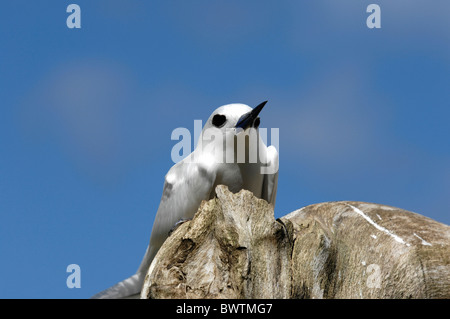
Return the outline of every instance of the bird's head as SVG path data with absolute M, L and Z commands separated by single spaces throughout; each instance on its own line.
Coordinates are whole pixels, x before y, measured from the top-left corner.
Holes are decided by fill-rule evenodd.
M 219 107 L 213 112 L 207 121 L 203 129 L 203 133 L 207 130 L 219 131 L 223 134 L 239 134 L 243 132 L 248 133 L 249 130 L 254 129 L 258 129 L 260 122 L 259 114 L 267 101 L 263 102 L 253 109 L 247 105 L 243 104 L 230 104 Z
M 266 101 L 253 108 L 253 109 L 247 105 L 243 104 L 230 104 L 222 106 L 216 109 L 211 115 L 204 126 L 197 147 L 197 152 L 204 154 L 214 154 L 215 161 L 221 161 L 224 157 L 229 156 L 235 157 L 239 154 L 243 154 L 247 157 L 250 149 L 255 150 L 259 142 L 258 133 L 258 129 L 260 122 L 259 114 L 267 101 Z M 231 150 L 234 150 L 231 154 L 225 154 Z M 255 148 L 249 147 L 251 143 Z

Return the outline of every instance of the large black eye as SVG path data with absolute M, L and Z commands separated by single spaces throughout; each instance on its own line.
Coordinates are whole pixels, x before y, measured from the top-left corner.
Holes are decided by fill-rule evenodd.
M 258 117 L 254 120 L 253 125 L 253 126 L 256 130 L 259 126 L 260 124 L 260 118 Z
M 219 128 L 223 126 L 225 124 L 226 120 L 226 116 L 218 114 L 216 114 L 212 119 L 212 124 L 217 127 Z

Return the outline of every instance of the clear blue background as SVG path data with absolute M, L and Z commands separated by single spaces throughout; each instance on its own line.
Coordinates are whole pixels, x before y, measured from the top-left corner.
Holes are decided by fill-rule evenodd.
M 424 1 L 353 1 L 349 0 L 281 1 L 60 1 L 10 1 L 0 4 L 0 298 L 85 298 L 135 273 L 147 245 L 154 216 L 160 200 L 164 175 L 173 164 L 169 155 L 176 142 L 170 139 L 172 130 L 178 127 L 193 129 L 194 119 L 206 120 L 216 107 L 237 101 L 253 106 L 265 100 L 270 101 L 261 114 L 263 127 L 280 129 L 280 170 L 276 211 L 276 218 L 309 204 L 338 200 L 355 200 L 387 204 L 419 213 L 444 223 L 450 224 L 450 92 L 450 1 L 444 0 Z M 81 6 L 81 29 L 68 29 L 66 7 L 73 2 Z M 81 289 L 68 289 L 66 267 L 73 262 L 81 266 Z M 372 2 L 381 6 L 381 29 L 368 29 L 366 8 Z

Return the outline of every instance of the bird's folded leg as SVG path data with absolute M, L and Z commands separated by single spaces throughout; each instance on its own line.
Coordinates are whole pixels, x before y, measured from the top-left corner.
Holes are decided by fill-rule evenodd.
M 173 227 L 169 230 L 168 235 L 169 236 L 180 226 L 185 222 L 192 220 L 192 218 L 188 218 L 186 219 L 181 219 L 176 222 Z

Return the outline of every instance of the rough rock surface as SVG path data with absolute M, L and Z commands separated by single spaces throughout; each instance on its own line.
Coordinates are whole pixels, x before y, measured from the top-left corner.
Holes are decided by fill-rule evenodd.
M 244 190 L 236 194 L 230 193 L 225 186 L 219 185 L 216 189 L 217 197 L 202 204 L 192 220 L 184 223 L 175 230 L 160 249 L 148 271 L 140 298 L 450 298 L 450 227 L 415 213 L 388 206 L 358 202 L 331 202 L 311 205 L 293 212 L 275 221 L 272 208 L 266 201 L 254 197 L 252 193 Z

